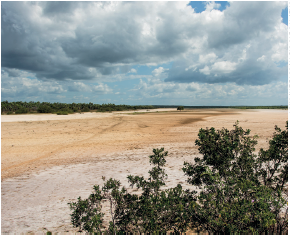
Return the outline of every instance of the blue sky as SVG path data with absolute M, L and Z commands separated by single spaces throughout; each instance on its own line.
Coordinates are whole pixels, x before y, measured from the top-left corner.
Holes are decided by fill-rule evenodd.
M 282 1 L 253 2 L 249 1 L 241 2 L 163 2 L 1 2 L 1 99 L 10 101 L 83 102 L 125 104 L 134 105 L 140 104 L 187 105 L 286 105 L 288 101 L 288 37 L 287 33 L 288 17 L 288 2 Z

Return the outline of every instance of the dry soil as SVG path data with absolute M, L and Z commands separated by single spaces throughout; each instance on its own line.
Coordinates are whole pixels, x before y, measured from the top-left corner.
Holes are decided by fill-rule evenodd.
M 200 128 L 213 127 L 219 129 L 223 127 L 232 129 L 234 123 L 238 120 L 241 127 L 251 130 L 251 135 L 259 135 L 257 150 L 268 147 L 268 142 L 274 131 L 274 126 L 277 125 L 284 129 L 289 113 L 285 110 L 249 110 L 227 109 L 200 109 L 186 110 L 181 112 L 171 109 L 161 109 L 157 110 L 140 110 L 136 112 L 90 113 L 63 116 L 51 114 L 37 115 L 1 115 L 1 229 L 3 233 L 43 233 L 47 231 L 64 233 L 77 231 L 70 223 L 70 211 L 67 203 L 74 201 L 80 196 L 87 197 L 92 191 L 93 185 L 103 183 L 102 176 L 115 178 L 121 181 L 124 186 L 128 187 L 126 176 L 130 174 L 148 176 L 147 172 L 151 168 L 147 157 L 152 154 L 152 149 L 164 147 L 168 154 L 166 169 L 168 175 L 167 187 L 174 187 L 178 182 L 189 189 L 193 187 L 185 183 L 186 178 L 181 169 L 184 161 L 193 162 L 194 157 L 198 155 L 198 150 L 194 143 Z M 110 220 L 106 216 L 106 221 Z

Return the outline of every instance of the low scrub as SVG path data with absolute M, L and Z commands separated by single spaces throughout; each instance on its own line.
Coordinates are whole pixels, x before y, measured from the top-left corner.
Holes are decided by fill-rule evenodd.
M 189 230 L 228 234 L 233 233 L 288 233 L 288 212 L 286 186 L 288 179 L 288 122 L 284 131 L 275 126 L 275 132 L 267 150 L 260 149 L 258 156 L 254 153 L 257 142 L 257 136 L 250 137 L 250 130 L 243 130 L 237 123 L 231 131 L 224 128 L 220 130 L 211 129 L 200 129 L 196 143 L 203 157 L 194 159 L 195 163 L 184 162 L 183 172 L 188 176 L 187 182 L 199 188 L 201 192 L 184 190 L 180 184 L 173 188 L 162 190 L 167 176 L 164 169 L 168 153 L 162 149 L 153 149 L 153 155 L 149 156 L 149 162 L 154 166 L 149 172 L 149 178 L 129 175 L 127 178 L 131 186 L 142 190 L 142 195 L 130 194 L 125 187 L 121 187 L 121 182 L 112 178 L 104 182 L 102 188 L 98 185 L 94 186 L 94 192 L 86 199 L 78 198 L 77 202 L 68 203 L 72 211 L 71 220 L 73 225 L 88 232 L 102 232 L 106 230 L 103 226 L 104 214 L 101 209 L 104 202 L 109 202 L 111 221 L 107 232 L 114 233 L 120 232 L 129 233 L 135 233 L 172 232 L 181 233 Z

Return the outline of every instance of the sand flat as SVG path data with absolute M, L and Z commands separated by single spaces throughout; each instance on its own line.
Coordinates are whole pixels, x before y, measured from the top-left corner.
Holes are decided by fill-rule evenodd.
M 1 222 L 2 232 L 18 233 L 23 232 L 40 232 L 51 231 L 55 232 L 76 231 L 70 224 L 70 212 L 66 202 L 74 200 L 79 196 L 86 197 L 91 193 L 93 184 L 102 184 L 102 176 L 119 179 L 125 186 L 127 182 L 126 178 L 127 174 L 146 175 L 150 167 L 147 157 L 152 154 L 152 148 L 164 147 L 169 153 L 166 169 L 168 170 L 168 186 L 172 187 L 185 181 L 181 168 L 184 161 L 193 161 L 194 156 L 198 155 L 198 150 L 194 144 L 199 128 L 214 127 L 218 129 L 224 127 L 230 129 L 237 120 L 244 129 L 250 129 L 252 135 L 257 134 L 259 136 L 257 149 L 267 147 L 276 125 L 283 129 L 288 118 L 288 110 L 249 110 L 227 109 L 201 109 L 187 110 L 180 112 L 172 109 L 154 110 L 144 110 L 139 114 L 134 112 L 110 113 L 90 113 L 61 116 L 57 115 L 5 115 L 1 117 L 1 147 L 2 211 Z M 184 187 L 192 187 L 184 183 Z

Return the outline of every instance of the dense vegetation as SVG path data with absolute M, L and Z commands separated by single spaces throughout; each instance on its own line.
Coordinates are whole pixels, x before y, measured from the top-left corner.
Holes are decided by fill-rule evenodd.
M 132 110 L 143 109 L 166 108 L 177 108 L 177 110 L 189 109 L 202 108 L 227 108 L 250 109 L 288 109 L 288 106 L 185 106 L 151 105 L 127 105 L 123 104 L 121 105 L 117 105 L 109 103 L 100 105 L 101 104 L 85 103 L 70 103 L 72 104 L 63 103 L 35 102 L 31 101 L 29 102 L 25 102 L 19 101 L 15 102 L 1 101 L 1 114 L 13 114 L 37 113 L 49 113 L 66 114 L 78 112 L 86 112 L 93 111 L 104 112 L 119 111 Z
M 258 234 L 267 233 L 276 234 L 287 233 L 288 227 L 287 185 L 288 181 L 288 121 L 284 131 L 276 126 L 273 137 L 269 142 L 268 150 L 260 149 L 258 155 L 254 154 L 257 136 L 250 136 L 250 130 L 244 130 L 236 123 L 231 131 L 224 128 L 220 130 L 211 129 L 200 129 L 196 143 L 203 158 L 194 158 L 195 163 L 184 162 L 183 172 L 188 176 L 188 182 L 199 188 L 199 192 L 195 191 L 184 190 L 180 184 L 173 188 L 162 190 L 167 176 L 164 169 L 168 153 L 161 149 L 153 149 L 153 154 L 148 158 L 153 167 L 149 172 L 149 178 L 129 175 L 127 178 L 131 186 L 142 190 L 142 195 L 130 194 L 125 187 L 120 188 L 121 183 L 114 179 L 106 180 L 102 188 L 98 185 L 94 186 L 94 192 L 86 199 L 78 198 L 77 202 L 68 203 L 72 212 L 71 217 L 72 225 L 88 232 L 99 232 L 104 231 L 102 205 L 106 201 L 110 206 L 111 221 L 107 232 L 113 233 L 120 232 L 136 232 L 140 233 L 165 232 L 170 231 L 178 233 L 190 230 L 227 234 L 234 233 L 253 233 Z
M 151 105 L 137 105 L 133 106 L 127 105 L 103 104 L 102 105 L 98 104 L 88 103 L 73 103 L 69 104 L 65 103 L 33 102 L 34 101 L 28 102 L 23 102 L 21 101 L 15 102 L 1 101 L 1 114 L 9 114 L 16 113 L 14 114 L 31 113 L 36 113 L 34 112 L 43 113 L 48 113 L 67 114 L 77 112 L 84 112 L 95 111 L 102 112 L 119 111 L 128 110 L 147 109 L 151 109 L 156 108 Z

